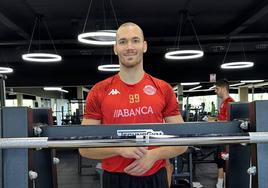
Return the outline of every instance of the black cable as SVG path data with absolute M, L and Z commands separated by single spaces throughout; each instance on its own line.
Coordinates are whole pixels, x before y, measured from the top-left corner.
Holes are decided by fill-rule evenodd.
M 85 22 L 83 28 L 83 33 L 84 33 L 86 26 L 89 14 L 91 9 L 92 1 L 93 0 L 91 0 L 89 5 L 87 13 Z

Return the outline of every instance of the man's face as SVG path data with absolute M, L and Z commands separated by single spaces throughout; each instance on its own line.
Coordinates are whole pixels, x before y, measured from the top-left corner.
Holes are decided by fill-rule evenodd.
M 217 86 L 215 88 L 215 92 L 221 99 L 223 95 L 223 90 L 224 88 Z
M 119 28 L 118 33 L 117 31 L 116 43 L 114 46 L 114 51 L 117 56 L 118 54 L 119 61 L 121 65 L 129 68 L 134 67 L 139 64 L 143 62 L 143 53 L 145 53 L 147 49 L 147 44 L 144 40 L 143 35 L 140 29 L 136 26 L 127 26 Z

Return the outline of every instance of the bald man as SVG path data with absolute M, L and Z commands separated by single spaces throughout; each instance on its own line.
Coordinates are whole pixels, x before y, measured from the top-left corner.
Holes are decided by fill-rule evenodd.
M 143 68 L 143 55 L 147 50 L 147 43 L 144 39 L 143 31 L 139 26 L 134 23 L 128 22 L 119 27 L 116 34 L 116 43 L 114 46 L 114 53 L 118 56 L 120 67 L 119 73 L 111 77 L 96 84 L 89 92 L 86 101 L 85 112 L 82 125 L 94 125 L 98 124 L 105 126 L 112 124 L 123 124 L 170 123 L 182 123 L 183 120 L 179 112 L 177 101 L 171 86 L 164 81 L 156 78 L 146 73 Z M 92 148 L 80 149 L 80 154 L 84 157 L 102 160 L 103 176 L 103 188 L 168 188 L 166 165 L 166 160 L 186 152 L 187 147 L 114 147 L 112 148 Z

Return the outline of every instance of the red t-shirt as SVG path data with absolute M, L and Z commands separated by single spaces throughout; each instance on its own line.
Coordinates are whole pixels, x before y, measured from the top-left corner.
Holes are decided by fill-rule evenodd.
M 120 78 L 118 74 L 96 84 L 90 91 L 86 100 L 85 113 L 84 118 L 101 120 L 101 124 L 105 125 L 114 124 L 126 124 L 149 123 L 163 123 L 165 117 L 179 115 L 178 105 L 175 94 L 171 86 L 162 80 L 153 77 L 146 73 L 145 73 L 141 81 L 133 85 L 124 83 Z M 130 159 L 118 156 L 107 158 L 102 160 L 102 168 L 110 172 L 123 172 L 126 167 L 134 161 L 134 159 Z M 142 175 L 147 176 L 155 173 L 165 165 L 165 160 L 158 160 L 149 171 Z M 149 149 L 156 148 L 154 147 L 149 147 Z
M 217 118 L 219 119 L 217 120 L 223 120 L 221 121 L 227 120 L 228 114 L 229 113 L 227 109 L 229 101 L 230 102 L 234 102 L 234 99 L 230 97 L 229 97 L 223 101 L 222 102 L 221 104 L 219 113 Z

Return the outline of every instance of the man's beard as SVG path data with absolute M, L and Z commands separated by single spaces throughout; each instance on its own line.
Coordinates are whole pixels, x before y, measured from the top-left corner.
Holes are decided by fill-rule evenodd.
M 138 61 L 137 59 L 137 61 L 133 63 L 133 62 L 128 63 L 128 61 L 121 61 L 121 65 L 128 68 L 132 68 L 138 65 L 142 62 L 140 58 Z

